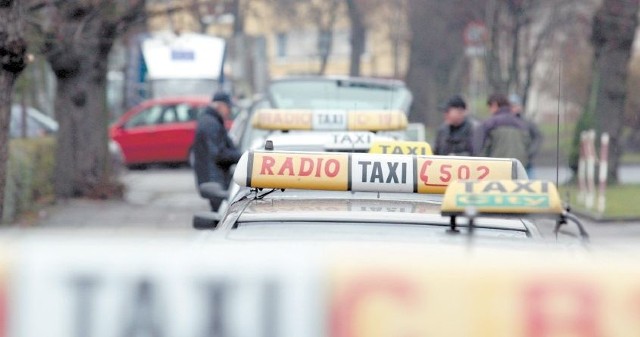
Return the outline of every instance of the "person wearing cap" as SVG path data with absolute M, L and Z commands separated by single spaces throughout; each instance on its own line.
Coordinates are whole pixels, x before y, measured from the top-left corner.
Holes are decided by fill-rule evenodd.
M 434 154 L 439 155 L 477 156 L 481 150 L 481 144 L 480 123 L 473 119 L 467 115 L 466 103 L 462 97 L 458 96 L 453 96 L 442 108 L 444 115 L 444 123 L 438 128 L 435 143 Z
M 193 148 L 194 148 L 194 169 L 196 177 L 197 186 L 207 182 L 218 182 L 224 190 L 228 189 L 232 175 L 230 168 L 237 163 L 241 156 L 241 154 L 235 146 L 229 136 L 223 122 L 230 116 L 232 103 L 231 98 L 228 94 L 219 92 L 214 95 L 211 103 L 198 118 Z M 212 211 L 217 211 L 219 205 L 211 204 Z
M 516 158 L 526 167 L 529 162 L 529 152 L 528 152 L 530 141 L 529 131 L 524 121 L 516 116 L 512 113 L 511 106 L 505 95 L 499 94 L 492 94 L 488 99 L 487 104 L 492 116 L 482 124 L 483 144 L 483 155 L 488 157 L 503 158 Z
M 511 105 L 511 109 L 513 114 L 517 117 L 524 121 L 528 129 L 530 140 L 528 151 L 528 163 L 525 167 L 526 170 L 530 179 L 534 177 L 533 165 L 533 161 L 539 150 L 542 144 L 543 139 L 542 134 L 536 124 L 536 123 L 526 118 L 522 115 L 523 111 L 522 102 L 520 98 L 517 94 L 511 94 L 509 97 L 509 101 Z

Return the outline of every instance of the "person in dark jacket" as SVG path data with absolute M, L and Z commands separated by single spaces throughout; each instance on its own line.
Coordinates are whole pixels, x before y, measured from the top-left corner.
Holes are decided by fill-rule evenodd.
M 216 93 L 213 98 L 211 105 L 198 117 L 194 143 L 194 168 L 198 187 L 202 184 L 208 182 L 219 182 L 223 189 L 228 189 L 232 176 L 231 167 L 239 161 L 241 155 L 229 137 L 224 125 L 225 118 L 229 116 L 231 111 L 231 99 L 229 95 L 225 93 Z M 212 205 L 212 210 L 216 211 L 219 205 Z
M 476 156 L 480 154 L 482 147 L 482 140 L 481 136 L 480 123 L 468 116 L 466 108 L 466 103 L 462 97 L 458 96 L 453 96 L 446 104 L 443 108 L 444 116 L 444 123 L 438 128 L 435 143 L 434 155 L 447 155 Z
M 530 179 L 534 178 L 533 161 L 535 157 L 539 151 L 542 144 L 543 139 L 542 134 L 536 124 L 536 123 L 531 120 L 526 118 L 522 115 L 523 111 L 522 101 L 518 95 L 514 94 L 509 96 L 509 101 L 511 105 L 512 112 L 519 118 L 523 120 L 527 126 L 529 133 L 530 138 L 530 142 L 528 150 L 528 154 L 529 160 L 527 166 L 525 167 L 527 172 Z
M 529 131 L 525 122 L 512 113 L 510 103 L 504 95 L 500 94 L 493 94 L 489 98 L 487 103 L 492 116 L 482 124 L 483 138 L 483 151 L 485 156 L 501 158 L 517 158 L 526 167 L 529 162 L 529 152 L 530 140 Z

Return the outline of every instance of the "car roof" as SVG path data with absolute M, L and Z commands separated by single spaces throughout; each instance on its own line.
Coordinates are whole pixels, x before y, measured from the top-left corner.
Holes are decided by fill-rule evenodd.
M 399 224 L 430 225 L 442 227 L 448 227 L 451 218 L 440 215 L 441 195 L 361 192 L 289 190 L 284 191 L 276 190 L 260 199 L 250 200 L 242 209 L 237 219 L 237 223 L 278 222 L 304 222 L 376 224 Z M 481 228 L 525 232 L 529 233 L 530 227 L 521 218 L 517 217 L 479 217 L 476 221 L 476 226 Z M 467 227 L 467 220 L 462 219 L 458 222 L 461 227 Z

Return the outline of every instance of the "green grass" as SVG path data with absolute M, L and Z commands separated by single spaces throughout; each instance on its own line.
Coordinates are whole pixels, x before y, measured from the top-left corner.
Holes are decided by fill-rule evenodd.
M 640 208 L 638 204 L 640 193 L 640 184 L 628 184 L 624 185 L 608 186 L 606 193 L 606 206 L 604 214 L 602 214 L 602 218 L 635 218 L 640 219 Z M 571 205 L 572 209 L 598 215 L 597 208 L 588 211 L 585 206 L 577 203 L 578 189 L 576 186 L 560 186 L 561 198 L 566 199 L 567 192 L 570 192 Z M 597 196 L 596 198 L 596 206 L 597 204 Z
M 631 165 L 640 165 L 640 153 L 634 152 L 627 152 L 622 155 L 621 162 L 622 164 Z

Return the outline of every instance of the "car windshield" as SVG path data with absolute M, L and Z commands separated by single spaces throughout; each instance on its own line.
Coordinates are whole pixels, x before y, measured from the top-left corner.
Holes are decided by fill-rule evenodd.
M 285 81 L 273 83 L 270 87 L 270 93 L 276 108 L 289 109 L 319 109 L 384 110 L 395 109 L 406 110 L 410 102 L 410 93 L 405 87 L 392 85 L 341 80 L 328 80 L 306 81 Z

